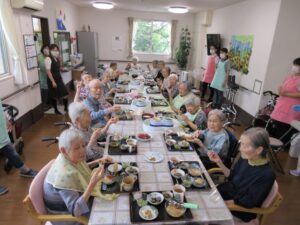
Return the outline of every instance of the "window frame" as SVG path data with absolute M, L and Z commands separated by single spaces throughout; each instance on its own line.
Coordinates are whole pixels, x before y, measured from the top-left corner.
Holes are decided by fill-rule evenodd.
M 4 73 L 0 73 L 0 79 L 2 79 L 10 75 L 10 65 L 9 54 L 7 46 L 7 42 L 5 37 L 3 27 L 1 21 L 0 22 L 0 53 L 2 56 L 3 61 Z
M 133 28 L 134 26 L 132 33 L 132 53 L 138 55 L 155 55 L 166 56 L 170 56 L 172 51 L 171 50 L 171 40 L 172 26 L 171 21 L 166 20 L 148 19 L 144 19 L 140 18 L 138 19 L 134 19 L 133 24 Z M 147 52 L 135 51 L 134 48 L 135 38 L 134 38 L 136 33 L 135 31 L 136 23 L 140 21 L 152 22 L 163 22 L 168 23 L 169 27 L 169 53 L 163 53 L 151 52 Z

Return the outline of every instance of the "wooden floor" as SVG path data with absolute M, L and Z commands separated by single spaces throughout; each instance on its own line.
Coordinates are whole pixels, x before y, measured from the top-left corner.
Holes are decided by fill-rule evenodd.
M 34 225 L 39 223 L 30 218 L 23 206 L 22 201 L 27 194 L 31 179 L 19 177 L 19 172 L 15 168 L 7 175 L 2 169 L 4 163 L 3 156 L 0 159 L 0 184 L 8 187 L 9 191 L 6 195 L 0 196 L 0 210 L 1 214 L 0 219 L 0 225 Z M 47 148 L 47 144 L 40 142 L 41 138 L 47 136 L 57 136 L 59 133 L 59 129 L 53 125 L 54 122 L 59 121 L 64 121 L 67 119 L 63 116 L 49 115 L 45 115 L 40 121 L 25 131 L 22 135 L 25 141 L 25 146 L 22 158 L 27 165 L 37 170 L 41 169 L 50 159 L 55 158 L 58 152 L 56 144 L 51 146 Z M 284 200 L 278 211 L 268 217 L 266 224 L 269 225 L 295 225 L 300 224 L 300 178 L 293 177 L 287 173 L 284 175 L 277 174 L 277 179 L 279 183 L 280 191 L 284 198 Z M 287 152 L 279 153 L 279 157 L 284 167 L 285 172 L 295 168 L 297 160 L 289 158 Z

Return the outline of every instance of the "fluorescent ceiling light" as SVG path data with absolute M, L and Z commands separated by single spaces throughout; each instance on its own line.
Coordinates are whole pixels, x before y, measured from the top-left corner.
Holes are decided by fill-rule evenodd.
M 106 10 L 114 8 L 114 5 L 110 2 L 94 2 L 93 4 L 93 8 L 94 7 L 98 9 L 104 9 Z
M 172 6 L 168 8 L 168 11 L 172 13 L 177 13 L 181 14 L 186 13 L 189 11 L 187 7 L 181 6 Z

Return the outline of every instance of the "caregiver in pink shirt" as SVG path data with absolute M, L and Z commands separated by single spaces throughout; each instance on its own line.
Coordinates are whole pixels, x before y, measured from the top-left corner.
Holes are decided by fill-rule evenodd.
M 295 105 L 300 105 L 300 58 L 298 58 L 293 61 L 292 74 L 287 77 L 283 84 L 279 89 L 279 93 L 280 97 L 278 99 L 274 110 L 271 115 L 271 119 L 272 119 L 270 123 L 271 129 L 268 129 L 271 136 L 274 137 L 279 138 L 290 128 L 290 124 L 292 120 L 300 120 L 300 112 L 296 112 L 291 108 Z M 284 143 L 288 141 L 294 132 L 290 132 L 284 139 Z
M 211 45 L 210 48 L 210 54 L 211 54 L 208 58 L 207 67 L 205 71 L 204 72 L 202 83 L 202 88 L 201 99 L 204 99 L 208 85 L 210 90 L 210 95 L 207 101 L 208 102 L 212 102 L 214 91 L 214 89 L 210 87 L 210 85 L 213 79 L 215 72 L 216 67 L 216 63 L 218 59 L 217 50 L 215 46 Z

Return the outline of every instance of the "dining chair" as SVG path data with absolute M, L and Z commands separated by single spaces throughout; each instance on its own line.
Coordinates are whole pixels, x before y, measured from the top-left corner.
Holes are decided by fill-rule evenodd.
M 61 214 L 59 215 L 47 214 L 47 210 L 44 203 L 43 196 L 43 184 L 46 176 L 50 168 L 54 161 L 54 159 L 42 168 L 32 182 L 29 189 L 29 194 L 24 198 L 23 203 L 25 206 L 30 215 L 31 216 L 35 219 L 41 222 L 42 225 L 45 221 L 47 225 L 51 225 L 51 221 L 72 221 L 79 222 L 85 225 L 88 225 L 88 219 L 85 217 L 75 217 L 70 214 Z

